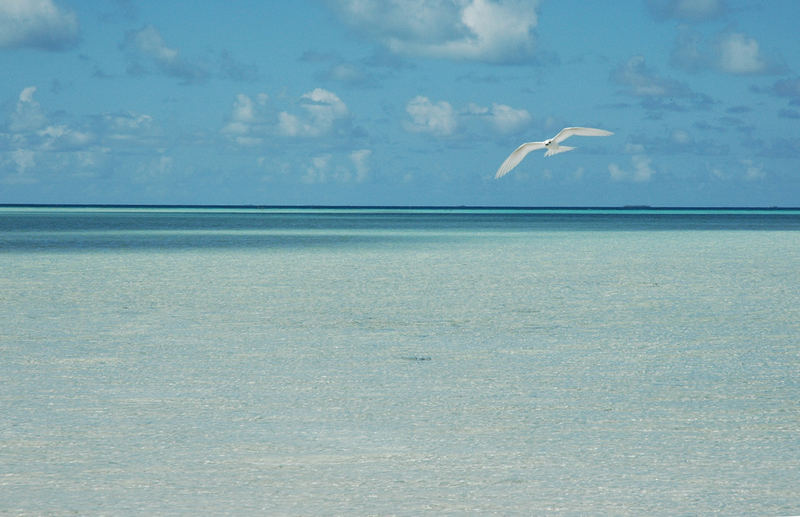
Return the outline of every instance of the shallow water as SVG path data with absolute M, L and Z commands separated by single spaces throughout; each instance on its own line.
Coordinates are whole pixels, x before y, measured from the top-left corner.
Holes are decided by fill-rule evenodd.
M 515 211 L 158 210 L 0 209 L 0 437 L 0 512 L 66 514 L 138 513 L 380 514 L 698 514 L 774 515 L 800 513 L 800 380 L 800 292 L 800 214 L 793 212 L 699 213 Z

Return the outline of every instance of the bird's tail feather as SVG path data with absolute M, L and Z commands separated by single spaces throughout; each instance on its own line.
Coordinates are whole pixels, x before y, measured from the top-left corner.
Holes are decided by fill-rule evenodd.
M 545 152 L 545 156 L 549 156 L 565 152 L 570 151 L 575 149 L 575 147 L 565 146 L 560 146 L 556 149 L 548 149 L 546 153 Z

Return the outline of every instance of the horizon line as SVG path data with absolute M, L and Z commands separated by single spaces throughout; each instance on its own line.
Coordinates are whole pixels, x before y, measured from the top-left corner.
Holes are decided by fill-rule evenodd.
M 507 206 L 499 205 L 354 205 L 292 204 L 282 205 L 276 204 L 157 204 L 121 203 L 0 203 L 0 208 L 144 208 L 251 209 L 323 209 L 406 210 L 591 210 L 652 210 L 656 211 L 665 210 L 729 210 L 752 211 L 760 210 L 779 211 L 793 211 L 800 210 L 800 206 L 796 207 L 771 205 L 772 206 L 725 206 L 721 205 L 711 206 L 672 206 L 639 204 L 621 205 L 577 205 L 553 206 L 543 205 L 533 206 L 511 205 Z

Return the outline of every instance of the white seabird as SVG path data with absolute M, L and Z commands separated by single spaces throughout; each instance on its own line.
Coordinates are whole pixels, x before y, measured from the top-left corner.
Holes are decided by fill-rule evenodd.
M 581 136 L 608 136 L 613 134 L 612 132 L 600 129 L 583 127 L 569 127 L 562 129 L 554 138 L 539 142 L 530 142 L 522 144 L 509 155 L 499 168 L 495 176 L 496 179 L 502 177 L 519 164 L 526 155 L 532 151 L 542 149 L 547 149 L 545 156 L 549 156 L 575 149 L 574 147 L 560 146 L 561 142 L 574 135 Z

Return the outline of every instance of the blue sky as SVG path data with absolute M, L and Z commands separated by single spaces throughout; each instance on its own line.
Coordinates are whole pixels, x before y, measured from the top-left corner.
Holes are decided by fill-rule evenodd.
M 326 0 L 206 2 L 151 1 L 1 0 L 0 9 L 0 203 L 55 203 L 597 206 L 635 204 L 666 206 L 800 206 L 800 53 L 797 33 L 800 5 L 796 0 L 623 0 L 612 2 L 573 0 Z M 494 180 L 495 169 L 520 142 L 550 138 L 563 126 L 594 126 L 616 132 L 607 138 L 572 137 L 567 143 L 577 150 L 546 158 L 534 152 L 506 177 Z

